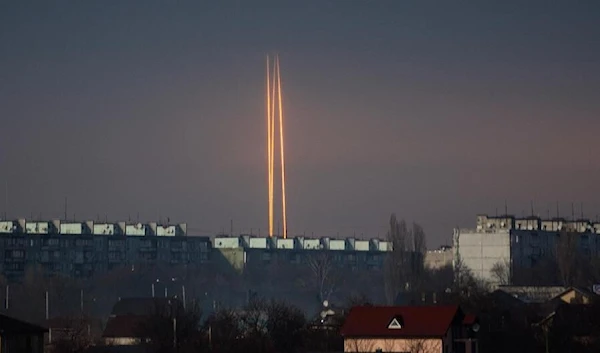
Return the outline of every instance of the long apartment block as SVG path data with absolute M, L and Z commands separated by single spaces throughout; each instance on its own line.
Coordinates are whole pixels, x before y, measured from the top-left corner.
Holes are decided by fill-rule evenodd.
M 342 239 L 297 237 L 285 239 L 278 237 L 259 237 L 250 235 L 232 236 L 218 235 L 212 238 L 207 236 L 188 236 L 186 224 L 165 225 L 157 222 L 141 223 L 86 221 L 82 222 L 54 220 L 46 221 L 19 219 L 0 221 L 0 270 L 6 277 L 18 279 L 23 276 L 27 268 L 40 267 L 47 272 L 82 278 L 86 278 L 124 266 L 147 265 L 192 265 L 201 266 L 211 261 L 242 270 L 250 264 L 262 265 L 279 261 L 294 265 L 305 263 L 310 256 L 321 253 L 331 254 L 332 261 L 342 266 L 376 269 L 382 267 L 384 254 L 391 250 L 391 243 L 378 239 L 367 240 L 351 238 Z
M 225 260 L 230 266 L 239 271 L 249 267 L 262 267 L 269 264 L 302 265 L 312 261 L 329 261 L 334 265 L 346 268 L 350 270 L 377 270 L 382 268 L 385 256 L 391 249 L 391 244 L 387 241 L 376 239 L 361 239 L 349 238 L 339 239 L 326 237 L 318 238 L 311 238 L 300 236 L 285 239 L 277 236 L 269 237 L 264 237 L 249 235 L 234 236 L 220 235 L 213 238 L 213 258 Z M 322 259 L 323 254 L 328 259 Z
M 112 223 L 87 221 L 79 222 L 54 220 L 50 221 L 29 221 L 24 219 L 0 221 L 0 269 L 7 278 L 17 279 L 23 276 L 27 268 L 39 267 L 46 272 L 81 278 L 85 278 L 104 273 L 118 267 L 140 264 L 201 265 L 209 261 L 211 246 L 210 237 L 187 236 L 187 224 L 167 225 L 151 222 L 146 224 L 121 222 Z
M 386 252 L 391 250 L 391 243 L 380 239 L 371 239 L 367 240 L 351 238 L 337 239 L 328 237 L 316 238 L 308 238 L 303 236 L 299 236 L 285 239 L 277 236 L 271 237 L 261 237 L 250 235 L 233 236 L 223 235 L 214 237 L 213 248 L 231 248 L 283 250 L 320 250 L 341 251 Z

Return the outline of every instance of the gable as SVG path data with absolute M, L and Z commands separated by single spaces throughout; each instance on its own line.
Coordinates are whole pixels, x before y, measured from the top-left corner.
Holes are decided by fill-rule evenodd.
M 350 311 L 340 333 L 346 337 L 389 337 L 393 338 L 424 337 L 444 337 L 453 322 L 462 322 L 464 316 L 458 306 L 408 306 L 384 307 L 370 306 L 368 307 L 353 307 Z
M 388 329 L 402 329 L 403 325 L 403 320 L 401 316 L 397 316 L 399 317 L 394 317 L 391 321 L 388 326 Z

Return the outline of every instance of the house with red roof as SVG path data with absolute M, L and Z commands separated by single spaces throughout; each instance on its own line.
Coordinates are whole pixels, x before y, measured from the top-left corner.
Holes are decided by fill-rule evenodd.
M 479 329 L 477 318 L 472 315 L 465 315 L 458 305 L 448 306 L 359 306 L 351 309 L 341 330 L 341 334 L 344 339 L 344 352 L 365 352 L 438 353 L 477 353 L 477 345 L 476 334 Z

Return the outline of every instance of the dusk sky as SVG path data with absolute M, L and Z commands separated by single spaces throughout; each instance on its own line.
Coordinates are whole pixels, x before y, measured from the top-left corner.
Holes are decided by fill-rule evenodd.
M 600 211 L 600 1 L 479 2 L 371 1 L 240 1 L 236 2 L 132 1 L 0 1 L 0 101 L 2 181 L 0 209 L 12 217 L 64 218 L 64 200 L 67 196 L 69 218 L 123 220 L 139 217 L 146 222 L 169 217 L 172 222 L 187 222 L 192 234 L 209 235 L 228 230 L 232 219 L 235 232 L 267 232 L 267 190 L 265 92 L 265 55 L 280 53 L 285 113 L 289 234 L 384 237 L 390 213 L 423 224 L 431 247 L 450 242 L 453 227 L 474 227 L 476 213 L 503 212 L 506 199 L 509 213 L 529 216 L 531 200 L 540 216 L 555 215 L 558 201 L 563 216 L 570 216 L 573 201 L 577 212 L 594 219 Z

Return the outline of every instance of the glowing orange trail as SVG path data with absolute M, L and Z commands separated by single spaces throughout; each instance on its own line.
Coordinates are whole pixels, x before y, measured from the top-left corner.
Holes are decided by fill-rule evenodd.
M 275 103 L 276 105 L 275 94 L 276 74 L 274 64 L 273 66 L 271 91 L 268 93 L 271 95 L 271 99 L 270 114 L 271 120 L 270 127 L 271 125 L 270 142 L 271 147 L 270 166 L 271 170 L 270 173 L 271 177 L 270 181 L 271 197 L 271 201 L 272 209 L 271 213 L 270 234 L 269 236 L 273 236 L 274 222 L 273 212 L 274 198 L 274 177 L 275 171 L 274 167 L 275 163 Z M 271 70 L 271 68 L 268 69 Z
M 272 236 L 273 230 L 273 170 L 272 157 L 273 153 L 272 134 L 272 118 L 270 77 L 269 73 L 270 69 L 269 56 L 267 56 L 266 61 L 267 66 L 266 79 L 266 88 L 267 104 L 266 108 L 267 112 L 267 127 L 268 171 L 268 204 L 269 232 L 269 236 Z
M 281 79 L 279 57 L 275 56 L 272 64 L 270 58 L 267 54 L 266 66 L 267 65 L 266 83 L 267 127 L 267 148 L 268 170 L 268 199 L 269 236 L 272 237 L 274 233 L 274 183 L 275 165 L 276 115 L 276 105 L 278 105 L 279 125 L 280 154 L 281 162 L 281 184 L 283 231 L 283 238 L 287 238 L 287 223 L 286 202 L 285 179 L 285 160 L 284 145 L 283 122 L 283 109 L 282 100 Z
M 275 163 L 275 103 L 276 105 L 275 96 L 275 88 L 276 80 L 274 66 L 269 70 L 272 70 L 272 82 L 270 94 L 271 94 L 271 130 L 271 162 L 271 190 L 272 198 L 274 198 L 274 177 L 275 171 L 274 167 Z M 273 231 L 274 227 L 274 217 L 272 217 L 272 222 L 270 226 L 271 230 L 271 237 L 274 233 Z M 272 199 L 271 203 L 274 204 L 273 201 Z
M 287 238 L 287 223 L 286 204 L 285 181 L 285 164 L 284 151 L 283 118 L 282 98 L 281 85 L 281 78 L 280 71 L 279 58 L 277 55 L 276 59 L 277 81 L 278 100 L 279 106 L 279 123 L 280 145 L 281 167 L 281 176 L 282 198 L 282 207 L 283 229 L 283 239 Z

